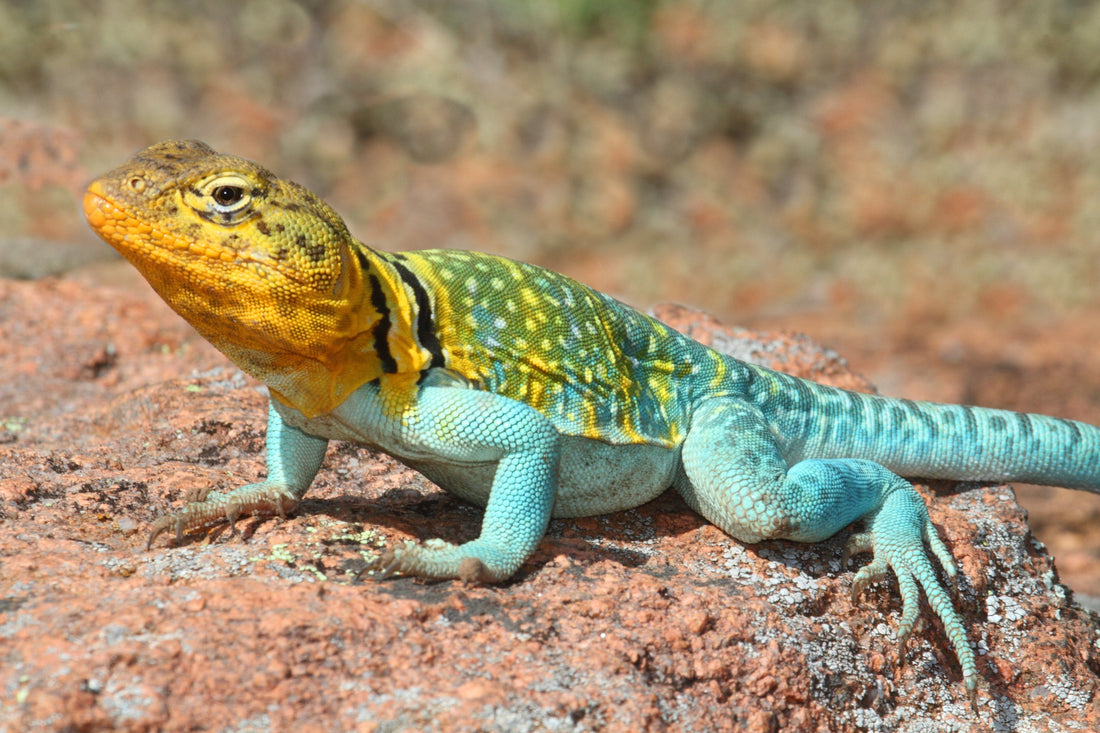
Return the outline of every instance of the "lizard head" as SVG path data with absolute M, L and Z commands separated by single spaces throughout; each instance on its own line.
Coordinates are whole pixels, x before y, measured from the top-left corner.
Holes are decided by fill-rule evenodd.
M 352 390 L 380 375 L 381 369 L 375 349 L 376 325 L 404 302 L 376 254 L 353 239 L 338 214 L 303 186 L 283 180 L 249 160 L 219 153 L 198 141 L 165 141 L 146 148 L 90 185 L 84 199 L 84 214 L 93 230 L 132 263 L 166 302 L 208 340 L 245 370 L 268 384 L 282 400 L 310 415 L 328 411 Z

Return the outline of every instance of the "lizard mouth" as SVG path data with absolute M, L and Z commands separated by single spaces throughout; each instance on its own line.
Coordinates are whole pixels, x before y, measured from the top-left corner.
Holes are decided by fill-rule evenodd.
M 224 258 L 210 248 L 196 248 L 185 240 L 170 235 L 150 224 L 141 222 L 124 207 L 119 205 L 110 194 L 100 179 L 89 185 L 82 202 L 83 213 L 89 225 L 103 240 L 124 254 L 155 248 L 174 250 L 191 250 L 196 254 Z
M 90 226 L 98 233 L 103 232 L 107 226 L 108 218 L 103 209 L 105 205 L 110 205 L 101 182 L 97 180 L 90 185 L 83 199 L 83 213 Z

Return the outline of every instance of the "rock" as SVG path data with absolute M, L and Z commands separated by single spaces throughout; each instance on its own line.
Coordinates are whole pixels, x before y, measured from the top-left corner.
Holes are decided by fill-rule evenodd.
M 74 243 L 69 241 L 30 237 L 0 238 L 0 278 L 35 279 L 65 273 L 92 263 L 115 260 L 119 257 L 112 250 L 94 243 Z
M 957 665 L 938 624 L 925 618 L 900 659 L 894 641 L 901 609 L 895 584 L 879 584 L 854 604 L 849 597 L 854 563 L 841 565 L 845 534 L 814 546 L 772 541 L 746 547 L 699 518 L 672 492 L 638 509 L 602 517 L 552 522 L 548 536 L 514 579 L 495 588 L 399 579 L 354 584 L 350 579 L 380 547 L 409 539 L 475 537 L 481 514 L 385 456 L 335 443 L 306 501 L 289 519 L 245 519 L 238 539 L 221 527 L 185 536 L 183 546 L 144 548 L 148 526 L 192 489 L 234 487 L 262 476 L 266 396 L 260 386 L 227 363 L 152 296 L 69 282 L 0 282 L 0 430 L 0 656 L 0 731 L 12 730 L 666 730 L 841 730 L 1098 729 L 1098 623 L 1073 603 L 1008 487 L 943 484 L 921 490 L 961 569 L 960 603 L 979 653 L 981 723 L 969 709 Z M 838 357 L 803 339 L 729 329 L 687 308 L 665 307 L 657 312 L 678 327 L 727 351 L 850 388 L 869 389 Z

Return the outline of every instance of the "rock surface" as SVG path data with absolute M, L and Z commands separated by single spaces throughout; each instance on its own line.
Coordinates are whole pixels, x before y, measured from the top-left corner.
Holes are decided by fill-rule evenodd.
M 849 595 L 853 569 L 840 561 L 846 533 L 816 546 L 781 542 L 744 546 L 693 514 L 672 492 L 636 510 L 602 517 L 552 522 L 548 536 L 514 579 L 496 588 L 400 579 L 354 584 L 350 579 L 380 547 L 409 539 L 467 540 L 478 532 L 479 513 L 383 455 L 335 443 L 303 507 L 289 519 L 244 519 L 243 538 L 230 538 L 224 526 L 186 536 L 182 546 L 144 548 L 149 523 L 195 488 L 231 488 L 262 476 L 266 397 L 263 388 L 227 363 L 154 297 L 66 281 L 0 282 L 0 707 L 0 730 L 363 730 L 660 730 L 837 731 L 1100 730 L 1100 626 L 1072 602 L 1009 488 L 944 484 L 921 489 L 961 571 L 960 604 L 980 654 L 980 720 L 968 708 L 957 665 L 937 622 L 924 622 L 900 659 L 894 643 L 900 608 L 895 584 L 879 584 L 854 604 Z M 698 338 L 737 355 L 847 388 L 867 389 L 838 358 L 803 339 L 726 329 L 696 312 L 666 306 L 657 315 Z

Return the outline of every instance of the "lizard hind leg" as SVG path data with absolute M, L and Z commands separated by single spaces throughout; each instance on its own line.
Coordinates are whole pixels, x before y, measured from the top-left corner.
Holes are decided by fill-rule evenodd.
M 973 701 L 977 678 L 976 662 L 962 621 L 934 570 L 927 548 L 936 556 L 952 580 L 956 574 L 955 564 L 930 521 L 925 504 L 912 485 L 873 461 L 850 459 L 808 459 L 788 466 L 780 448 L 782 441 L 762 412 L 748 402 L 733 398 L 716 398 L 697 406 L 682 448 L 682 464 L 673 485 L 691 506 L 729 534 L 747 543 L 780 538 L 812 543 L 826 539 L 860 518 L 868 523 L 869 530 L 853 537 L 846 552 L 874 552 L 874 560 L 856 574 L 853 584 L 856 593 L 892 569 L 898 578 L 903 607 L 898 641 L 905 642 L 919 614 L 919 590 L 923 589 L 933 611 L 940 618 L 960 664 L 965 685 Z

